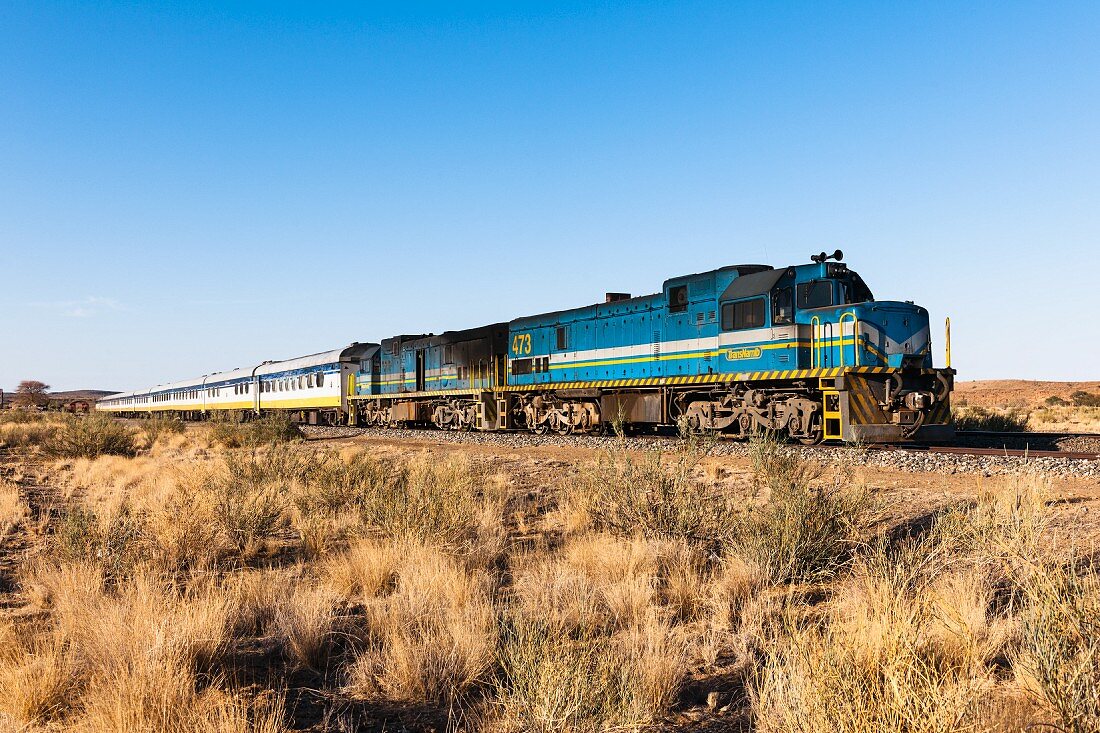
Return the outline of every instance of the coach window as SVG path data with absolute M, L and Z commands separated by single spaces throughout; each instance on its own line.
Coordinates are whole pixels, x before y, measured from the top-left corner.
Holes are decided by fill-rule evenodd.
M 765 300 L 761 297 L 756 299 L 723 304 L 722 309 L 722 330 L 727 331 L 764 327 L 765 311 Z
M 787 287 L 776 290 L 773 294 L 773 308 L 772 325 L 788 325 L 793 323 L 794 305 L 792 288 Z
M 568 346 L 568 334 L 567 327 L 563 326 L 558 326 L 556 330 L 556 349 L 560 351 L 565 350 Z
M 807 283 L 802 283 L 797 286 L 797 304 L 799 309 L 809 309 L 830 306 L 834 304 L 832 280 L 815 280 Z

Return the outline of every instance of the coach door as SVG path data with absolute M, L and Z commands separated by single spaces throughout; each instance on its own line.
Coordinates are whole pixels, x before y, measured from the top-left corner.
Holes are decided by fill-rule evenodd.
M 425 391 L 425 349 L 416 349 L 416 362 L 415 367 L 416 371 L 415 375 L 416 383 L 416 391 Z

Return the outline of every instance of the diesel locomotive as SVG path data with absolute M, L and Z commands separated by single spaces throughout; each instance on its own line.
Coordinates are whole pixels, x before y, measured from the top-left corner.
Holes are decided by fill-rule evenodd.
M 284 409 L 303 422 L 386 427 L 420 425 L 453 430 L 518 430 L 559 434 L 603 432 L 612 425 L 643 426 L 680 425 L 681 429 L 743 437 L 766 430 L 806 444 L 828 441 L 874 442 L 945 441 L 955 436 L 949 406 L 955 370 L 933 365 L 928 310 L 909 302 L 876 300 L 863 279 L 843 262 L 840 251 L 812 256 L 811 263 L 780 268 L 763 265 L 737 265 L 666 280 L 658 293 L 637 297 L 610 292 L 602 303 L 441 334 L 402 335 L 285 362 L 266 362 L 257 367 L 100 399 L 96 409 L 115 413 L 152 412 L 200 418 L 214 411 L 236 411 L 243 416 Z

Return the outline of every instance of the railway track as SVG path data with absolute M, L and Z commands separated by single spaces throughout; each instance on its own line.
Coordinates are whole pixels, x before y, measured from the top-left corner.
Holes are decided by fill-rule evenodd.
M 1078 461 L 1100 461 L 1100 434 L 1076 433 L 1001 433 L 989 431 L 960 431 L 958 442 L 983 443 L 979 445 L 871 444 L 861 448 L 883 453 L 905 453 L 1026 459 L 1058 459 Z M 466 433 L 425 429 L 333 428 L 312 428 L 307 430 L 312 439 L 327 439 L 365 435 L 382 437 L 431 439 L 438 438 L 448 442 L 497 442 L 506 444 L 521 443 L 525 445 L 598 445 L 609 439 L 605 436 L 590 436 L 580 435 L 562 436 L 548 435 L 538 436 L 523 432 L 501 433 Z M 634 445 L 672 442 L 679 439 L 674 430 L 631 436 L 626 439 Z M 857 449 L 851 446 L 825 444 L 820 446 L 797 446 L 805 451 L 831 451 Z M 730 439 L 718 441 L 723 445 L 744 445 L 741 441 Z M 1084 441 L 1085 449 L 1078 450 L 1066 441 Z M 1058 448 L 1059 443 L 1066 443 L 1068 447 Z
M 897 445 L 876 445 L 871 448 L 878 450 L 894 450 L 940 454 L 1026 458 L 1052 458 L 1070 460 L 1100 460 L 1100 452 L 1092 451 L 1041 450 L 1026 448 L 1006 448 L 935 445 L 913 445 L 899 444 Z

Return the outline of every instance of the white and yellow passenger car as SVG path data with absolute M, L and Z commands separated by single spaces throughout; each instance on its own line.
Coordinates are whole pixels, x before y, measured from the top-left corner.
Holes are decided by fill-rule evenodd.
M 368 368 L 378 353 L 378 344 L 354 343 L 345 348 L 281 361 L 266 361 L 254 366 L 209 374 L 199 378 L 155 386 L 148 389 L 116 394 L 100 399 L 96 404 L 96 411 L 120 415 L 172 415 L 192 420 L 202 419 L 216 413 L 231 413 L 242 417 L 276 411 L 289 413 L 300 422 L 337 424 L 343 422 L 348 410 L 348 394 L 354 392 L 356 373 Z

